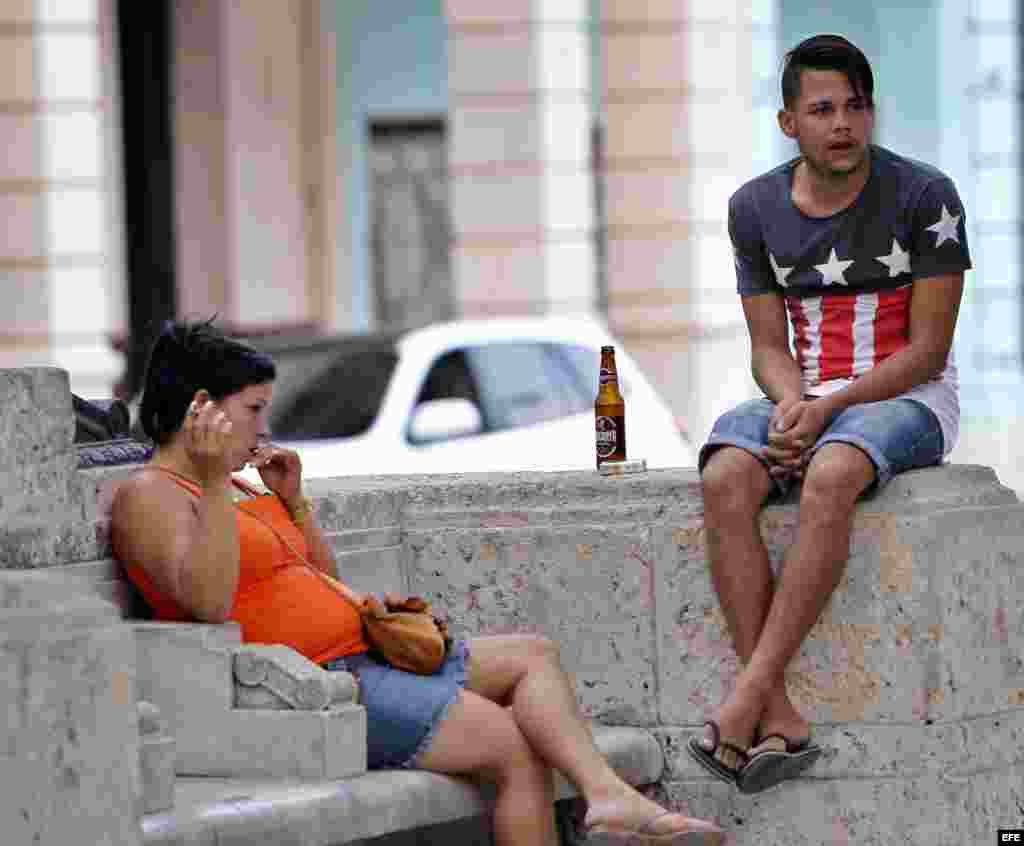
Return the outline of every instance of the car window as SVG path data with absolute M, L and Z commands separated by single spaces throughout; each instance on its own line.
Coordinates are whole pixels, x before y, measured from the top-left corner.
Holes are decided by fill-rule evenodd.
M 349 437 L 361 434 L 371 426 L 377 415 L 390 379 L 398 360 L 397 353 L 390 347 L 364 349 L 339 350 L 317 369 L 289 368 L 286 375 L 295 382 L 283 386 L 281 402 L 276 395 L 271 411 L 270 426 L 272 436 L 284 440 L 304 440 Z M 305 357 L 307 366 L 313 361 Z
M 466 361 L 465 353 L 461 350 L 456 350 L 447 353 L 438 358 L 431 367 L 417 398 L 417 404 L 438 399 L 463 398 L 479 404 L 474 378 Z
M 598 389 L 600 362 L 600 351 L 579 345 L 559 344 L 551 347 L 553 353 L 559 361 L 563 362 L 565 367 L 570 371 L 570 377 L 576 385 L 581 405 L 580 411 L 592 408 Z
M 582 346 L 565 344 L 557 346 L 557 351 L 567 359 L 576 374 L 576 378 L 584 385 L 584 393 L 589 395 L 589 405 L 592 405 L 597 394 L 600 363 L 600 351 Z M 620 391 L 626 398 L 630 393 L 630 382 L 622 371 L 620 366 L 618 377 Z
M 583 383 L 586 377 L 577 372 L 569 357 L 552 344 L 510 342 L 476 346 L 466 349 L 466 357 L 476 381 L 480 404 L 486 427 L 490 430 L 501 430 L 538 423 L 578 413 L 592 407 L 593 396 Z

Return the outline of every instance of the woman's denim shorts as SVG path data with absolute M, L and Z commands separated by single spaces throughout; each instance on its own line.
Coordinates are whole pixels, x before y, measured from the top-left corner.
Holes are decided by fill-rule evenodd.
M 905 470 L 941 463 L 943 455 L 944 442 L 940 423 L 934 413 L 919 401 L 903 398 L 894 399 L 851 406 L 835 415 L 811 449 L 813 453 L 829 442 L 842 442 L 858 447 L 872 460 L 876 471 L 875 483 L 869 490 L 878 491 L 896 474 Z M 768 445 L 769 421 L 776 405 L 772 401 L 764 398 L 745 402 L 720 417 L 715 423 L 710 436 L 699 455 L 699 469 L 703 468 L 712 453 L 721 446 L 734 446 L 744 449 L 757 457 L 768 467 L 761 450 Z M 773 477 L 778 493 L 785 494 L 791 483 L 785 478 Z
M 465 640 L 457 640 L 452 645 L 445 661 L 435 674 L 428 676 L 411 673 L 397 669 L 370 653 L 361 653 L 333 659 L 324 665 L 327 670 L 350 672 L 358 679 L 359 701 L 365 708 L 367 715 L 368 763 L 369 768 L 416 767 L 421 756 L 425 753 L 450 707 L 467 681 L 469 649 Z

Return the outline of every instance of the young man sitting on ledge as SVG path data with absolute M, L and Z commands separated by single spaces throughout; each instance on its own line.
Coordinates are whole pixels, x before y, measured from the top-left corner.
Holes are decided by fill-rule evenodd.
M 838 585 L 848 556 L 852 515 L 859 496 L 884 486 L 895 473 L 940 462 L 953 448 L 959 421 L 957 382 L 951 347 L 969 257 L 963 208 L 952 181 L 937 169 L 871 144 L 875 110 L 871 67 L 861 51 L 839 35 L 815 35 L 789 52 L 782 77 L 783 110 L 777 116 L 783 133 L 798 142 L 799 156 L 739 188 L 729 202 L 729 227 L 740 294 L 751 341 L 753 374 L 765 397 L 742 404 L 719 418 L 699 458 L 711 576 L 743 666 L 732 692 L 687 749 L 708 772 L 746 792 L 758 792 L 806 769 L 820 756 L 806 721 L 787 696 L 783 673 Z M 787 553 L 777 586 L 758 526 L 758 512 L 769 496 L 783 493 L 802 477 L 797 540 Z M 790 327 L 795 341 L 795 356 L 789 346 Z

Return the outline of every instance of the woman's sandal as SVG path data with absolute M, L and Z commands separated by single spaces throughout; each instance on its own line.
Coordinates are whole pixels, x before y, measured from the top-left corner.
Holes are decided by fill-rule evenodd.
M 760 792 L 798 775 L 811 766 L 821 755 L 822 749 L 808 737 L 797 740 L 790 739 L 780 734 L 771 734 L 759 740 L 755 748 L 759 750 L 749 755 L 747 761 L 738 774 L 736 784 L 741 793 L 748 794 Z
M 747 752 L 736 743 L 721 738 L 720 728 L 715 721 L 710 720 L 705 723 L 705 727 L 711 726 L 713 734 L 713 746 L 711 750 L 706 749 L 697 736 L 690 737 L 687 744 L 688 752 L 695 761 L 714 776 L 729 784 L 736 784 L 740 774 L 748 762 Z M 732 759 L 731 763 L 724 758 L 726 754 Z
M 586 846 L 722 846 L 725 841 L 724 832 L 712 824 L 697 820 L 692 820 L 693 826 L 681 831 L 659 832 L 654 831 L 657 821 L 674 812 L 666 810 L 656 814 L 640 827 L 633 829 L 611 829 L 599 824 L 587 829 L 583 841 Z

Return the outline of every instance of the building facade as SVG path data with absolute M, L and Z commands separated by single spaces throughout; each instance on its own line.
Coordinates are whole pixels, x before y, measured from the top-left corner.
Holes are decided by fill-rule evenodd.
M 173 202 L 176 314 L 220 317 L 250 331 L 282 326 L 333 332 L 411 326 L 455 316 L 553 313 L 602 315 L 671 401 L 681 425 L 699 442 L 718 412 L 752 393 L 745 328 L 735 289 L 725 218 L 727 197 L 742 181 L 793 154 L 775 125 L 780 61 L 787 46 L 816 31 L 841 31 L 863 47 L 877 71 L 879 143 L 935 163 L 954 177 L 967 206 L 976 269 L 970 272 L 956 345 L 963 383 L 964 435 L 953 459 L 993 464 L 1008 483 L 1024 488 L 1024 462 L 1013 447 L 1021 428 L 1020 178 L 1017 5 L 1013 0 L 922 0 L 898 5 L 875 0 L 836 9 L 806 0 L 311 0 L 255 5 L 235 0 L 171 1 Z M 0 131 L 10 151 L 0 169 L 0 195 L 8 224 L 0 242 L 0 291 L 13 306 L 0 312 L 0 366 L 52 362 L 70 370 L 73 388 L 82 395 L 108 396 L 124 365 L 110 341 L 129 332 L 129 291 L 144 291 L 145 280 L 127 278 L 125 256 L 124 176 L 116 0 L 10 0 L 0 10 L 5 84 L 0 82 Z

